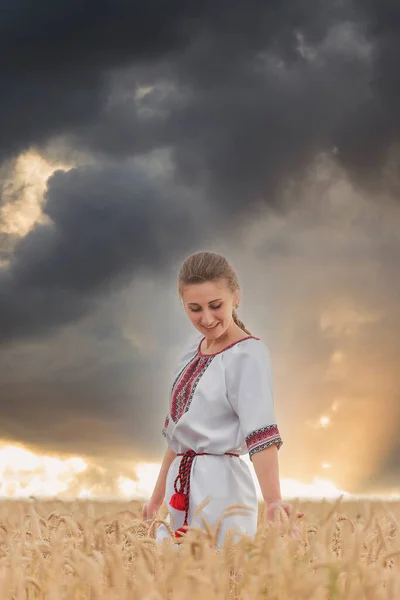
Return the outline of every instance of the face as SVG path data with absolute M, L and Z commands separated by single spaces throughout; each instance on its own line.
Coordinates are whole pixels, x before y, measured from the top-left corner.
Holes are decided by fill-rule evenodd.
M 239 291 L 232 293 L 224 279 L 219 281 L 207 282 L 186 286 L 183 291 L 182 298 L 185 310 L 193 325 L 208 339 L 215 339 L 224 334 L 232 323 L 232 314 L 233 308 L 239 303 Z

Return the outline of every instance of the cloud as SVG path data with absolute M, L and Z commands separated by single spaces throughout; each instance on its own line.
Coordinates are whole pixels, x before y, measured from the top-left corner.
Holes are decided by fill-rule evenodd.
M 275 374 L 277 415 L 286 442 L 280 458 L 283 476 L 306 482 L 324 476 L 323 463 L 332 464 L 329 475 L 335 485 L 352 492 L 367 491 L 380 483 L 379 467 L 391 453 L 398 435 L 398 387 L 397 368 L 400 294 L 396 276 L 400 247 L 395 242 L 400 206 L 391 199 L 380 205 L 371 198 L 355 194 L 341 170 L 325 164 L 325 193 L 310 184 L 322 173 L 320 164 L 300 195 L 286 205 L 284 213 L 267 207 L 258 220 L 244 221 L 227 237 L 213 240 L 212 249 L 225 253 L 236 267 L 243 290 L 241 317 L 252 332 L 262 337 L 271 349 Z M 89 455 L 99 461 L 104 451 L 116 459 L 131 457 L 133 461 L 158 460 L 164 445 L 160 430 L 166 407 L 171 374 L 181 346 L 192 330 L 177 298 L 175 261 L 161 278 L 157 270 L 101 297 L 93 295 L 90 311 L 77 322 L 54 330 L 52 336 L 4 344 L 0 354 L 1 410 L 3 415 L 0 436 L 25 441 L 40 450 Z M 319 427 L 323 416 L 329 417 L 329 427 Z
M 105 453 L 114 460 L 149 461 L 158 460 L 165 442 L 161 432 L 168 404 L 168 391 L 172 382 L 172 372 L 183 342 L 192 333 L 178 301 L 175 282 L 170 275 L 167 283 L 150 276 L 96 300 L 88 314 L 77 321 L 58 328 L 50 335 L 10 341 L 0 346 L 0 409 L 2 416 L 0 427 L 0 439 L 22 441 L 38 453 L 61 453 L 92 457 L 95 462 L 101 460 Z
M 149 6 L 144 3 L 135 6 L 124 3 L 90 2 L 83 7 L 77 3 L 59 2 L 55 5 L 43 0 L 32 10 L 28 3 L 22 0 L 8 8 L 0 27 L 0 52 L 8 60 L 2 62 L 0 73 L 4 84 L 0 107 L 0 157 L 15 155 L 31 145 L 41 144 L 51 137 L 80 126 L 96 116 L 100 107 L 105 100 L 105 79 L 109 69 L 125 65 L 132 61 L 160 56 L 178 49 L 184 44 L 183 22 L 187 14 L 180 0 L 170 4 L 167 12 L 160 6 Z
M 355 193 L 340 169 L 324 166 L 325 191 L 308 183 L 283 211 L 265 209 L 257 220 L 249 223 L 233 245 L 229 239 L 218 247 L 234 261 L 243 288 L 242 319 L 251 332 L 262 337 L 270 347 L 274 365 L 277 415 L 284 441 L 280 459 L 283 476 L 310 482 L 315 475 L 323 477 L 323 463 L 331 464 L 329 477 L 339 487 L 355 493 L 382 489 L 384 482 L 393 486 L 398 478 L 396 463 L 399 415 L 399 379 L 396 358 L 399 354 L 400 290 L 396 273 L 400 252 L 397 230 L 400 217 L 400 205 L 393 199 L 377 203 L 374 198 Z M 320 165 L 312 179 L 323 176 Z
M 4 90 L 0 104 L 1 150 L 4 156 L 14 155 L 32 145 L 41 145 L 58 135 L 69 135 L 94 151 L 130 155 L 160 146 L 172 146 L 180 176 L 210 187 L 215 193 L 244 202 L 273 195 L 274 189 L 308 165 L 318 152 L 336 149 L 343 164 L 359 177 L 378 177 L 391 144 L 398 138 L 397 75 L 395 59 L 398 42 L 390 27 L 389 9 L 378 2 L 345 4 L 311 2 L 262 4 L 252 0 L 246 4 L 222 0 L 191 5 L 175 0 L 166 9 L 161 4 L 87 3 L 82 7 L 61 1 L 55 6 L 42 0 L 33 12 L 20 0 L 1 25 L 1 52 L 9 57 L 1 72 Z M 153 91 L 138 100 L 137 91 L 145 86 Z
M 0 269 L 0 361 L 3 434 L 37 445 L 78 448 L 83 452 L 130 452 L 147 459 L 160 452 L 151 411 L 162 411 L 161 396 L 167 388 L 167 362 L 172 361 L 171 339 L 181 341 L 180 316 L 173 312 L 177 264 L 186 253 L 205 247 L 222 248 L 237 260 L 252 309 L 244 321 L 268 334 L 277 355 L 278 392 L 285 410 L 292 464 L 283 459 L 287 475 L 316 472 L 315 446 L 324 449 L 334 477 L 338 458 L 343 466 L 352 449 L 355 458 L 369 455 L 370 464 L 357 471 L 352 462 L 335 483 L 347 489 L 370 480 L 378 462 L 392 447 L 384 432 L 396 422 L 399 313 L 398 247 L 399 77 L 397 62 L 399 44 L 390 5 L 376 1 L 347 3 L 206 1 L 194 4 L 173 0 L 167 9 L 158 3 L 36 3 L 34 8 L 20 0 L 10 7 L 0 25 L 2 95 L 0 101 L 0 182 L 2 209 Z M 16 211 L 28 211 L 23 178 L 10 190 L 6 170 L 26 150 L 66 167 L 50 176 L 44 198 L 34 197 L 42 212 L 28 231 L 13 228 Z M 329 413 L 331 427 L 304 431 L 297 423 L 314 422 Z M 380 402 L 389 409 L 376 434 L 372 433 Z M 145 286 L 143 277 L 154 278 L 154 292 Z M 118 320 L 114 301 L 128 321 Z M 339 353 L 344 359 L 332 365 L 331 357 Z M 259 275 L 269 269 L 267 282 Z
M 195 241 L 199 234 L 190 203 L 190 197 L 182 195 L 177 187 L 155 176 L 151 180 L 132 164 L 127 166 L 84 167 L 64 172 L 58 171 L 49 180 L 43 212 L 50 222 L 38 224 L 19 241 L 8 265 L 0 272 L 1 340 L 47 331 L 52 327 L 80 317 L 89 309 L 92 295 L 107 291 L 115 285 L 129 282 L 135 272 L 161 270 Z
M 40 333 L 88 313 L 92 296 L 139 272 L 142 268 L 160 272 L 174 257 L 217 235 L 225 235 L 241 216 L 254 217 L 262 204 L 283 207 L 284 195 L 303 185 L 320 154 L 327 154 L 345 167 L 351 180 L 368 188 L 382 180 L 387 156 L 397 136 L 392 120 L 395 106 L 384 60 L 395 41 L 388 28 L 387 15 L 376 5 L 332 5 L 331 12 L 316 2 L 296 4 L 282 1 L 279 5 L 205 2 L 193 7 L 175 0 L 166 12 L 161 6 L 88 4 L 83 7 L 61 3 L 56 8 L 43 1 L 35 12 L 18 2 L 1 26 L 1 42 L 10 58 L 2 67 L 5 93 L 0 100 L 0 151 L 5 159 L 33 146 L 61 161 L 74 149 L 79 157 L 77 167 L 65 173 L 57 172 L 50 178 L 42 213 L 52 222 L 39 223 L 16 246 L 9 264 L 0 271 L 2 338 Z M 137 166 L 158 156 L 165 180 Z M 210 212 L 199 212 L 206 198 Z

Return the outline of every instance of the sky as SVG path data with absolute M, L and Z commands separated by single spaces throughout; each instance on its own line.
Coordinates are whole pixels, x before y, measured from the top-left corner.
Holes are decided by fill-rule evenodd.
M 400 347 L 400 205 L 399 201 L 400 107 L 400 8 L 391 0 L 242 2 L 219 0 L 126 3 L 121 1 L 55 2 L 0 1 L 0 309 L 0 495 L 60 492 L 87 496 L 149 494 L 166 444 L 161 434 L 172 370 L 183 344 L 193 332 L 179 300 L 176 281 L 180 264 L 189 253 L 207 249 L 225 254 L 236 269 L 243 292 L 239 317 L 270 348 L 274 369 L 276 414 L 284 444 L 279 454 L 284 491 L 324 493 L 330 490 L 352 494 L 400 494 L 400 380 L 398 362 Z

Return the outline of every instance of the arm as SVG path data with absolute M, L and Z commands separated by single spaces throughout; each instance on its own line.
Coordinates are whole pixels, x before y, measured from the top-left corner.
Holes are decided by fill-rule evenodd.
M 161 505 L 164 499 L 166 486 L 166 479 L 169 468 L 173 461 L 177 455 L 172 449 L 168 447 L 163 460 L 157 480 L 154 489 L 150 500 Z
M 252 461 L 267 509 L 267 516 L 268 520 L 273 521 L 276 508 L 280 506 L 284 509 L 289 517 L 292 510 L 292 505 L 282 501 L 279 477 L 278 448 L 276 444 L 270 446 L 253 454 Z M 301 512 L 297 512 L 295 517 L 300 518 L 305 514 Z
M 278 452 L 283 443 L 276 421 L 274 406 L 273 377 L 271 360 L 267 347 L 261 342 L 244 342 L 237 352 L 230 355 L 232 360 L 227 365 L 226 374 L 228 398 L 239 419 L 242 432 L 246 441 L 250 459 L 253 464 L 267 508 L 267 515 L 272 514 L 277 505 L 283 505 L 282 501 L 279 477 Z
M 252 461 L 260 486 L 263 498 L 267 506 L 271 503 L 276 501 L 280 502 L 282 501 L 279 477 L 278 450 L 276 444 L 274 444 L 266 448 L 253 454 Z

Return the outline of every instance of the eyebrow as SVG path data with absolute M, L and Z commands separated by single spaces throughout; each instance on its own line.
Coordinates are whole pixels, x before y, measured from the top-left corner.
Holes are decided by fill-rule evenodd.
M 217 302 L 222 300 L 222 298 L 217 298 L 219 299 L 215 299 L 209 302 L 208 304 L 213 304 L 211 303 Z M 192 303 L 187 303 L 188 306 L 193 305 L 200 306 L 200 304 L 191 302 Z

